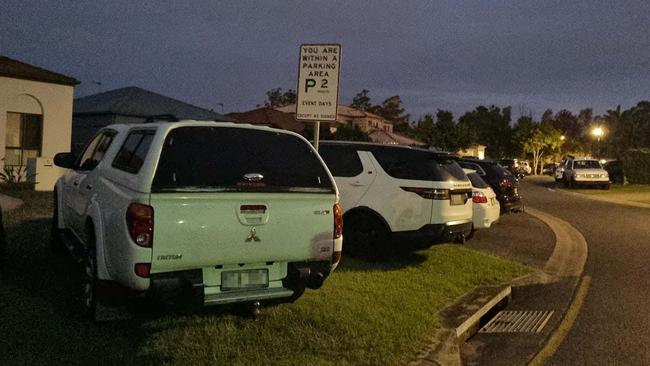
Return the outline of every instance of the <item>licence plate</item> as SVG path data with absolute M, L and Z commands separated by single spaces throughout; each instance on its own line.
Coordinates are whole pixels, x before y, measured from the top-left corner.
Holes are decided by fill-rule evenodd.
M 451 205 L 464 205 L 467 197 L 466 194 L 452 194 L 450 198 Z
M 224 291 L 267 288 L 269 283 L 268 276 L 268 269 L 251 269 L 253 270 L 230 271 L 222 272 L 221 277 L 221 290 Z

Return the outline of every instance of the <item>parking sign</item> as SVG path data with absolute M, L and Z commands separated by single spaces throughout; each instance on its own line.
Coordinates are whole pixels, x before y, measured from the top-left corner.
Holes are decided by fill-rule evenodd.
M 338 100 L 341 48 L 339 44 L 303 44 L 300 48 L 300 60 L 297 95 L 296 119 L 304 121 L 336 121 Z

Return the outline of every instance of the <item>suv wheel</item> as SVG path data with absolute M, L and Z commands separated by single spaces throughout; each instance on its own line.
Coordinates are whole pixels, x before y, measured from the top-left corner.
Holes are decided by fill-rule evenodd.
M 344 225 L 344 232 L 343 237 L 344 239 L 343 250 L 352 257 L 372 259 L 384 259 L 390 256 L 392 251 L 390 239 L 390 233 L 386 226 L 376 218 L 369 215 L 359 214 L 350 216 Z
M 66 248 L 63 242 L 62 235 L 62 230 L 58 228 L 59 213 L 58 212 L 58 198 L 56 193 L 54 193 L 53 200 L 53 211 L 51 223 L 50 238 L 50 247 L 51 251 L 55 254 L 61 254 L 65 252 Z

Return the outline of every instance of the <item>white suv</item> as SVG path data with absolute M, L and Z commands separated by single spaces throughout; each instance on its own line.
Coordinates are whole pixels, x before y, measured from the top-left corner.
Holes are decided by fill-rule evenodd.
M 344 213 L 344 228 L 345 252 L 354 256 L 385 258 L 394 253 L 396 249 L 415 250 L 430 247 L 436 240 L 463 239 L 472 231 L 472 186 L 464 172 L 451 155 L 402 146 L 344 142 L 322 142 L 319 152 L 332 173 L 340 191 L 340 200 Z
M 575 159 L 569 158 L 565 163 L 563 174 L 565 186 L 572 188 L 582 185 L 583 186 L 597 186 L 603 189 L 610 189 L 610 182 L 608 173 L 603 168 L 599 161 L 594 159 Z
M 294 301 L 308 288 L 318 289 L 340 259 L 342 240 L 342 212 L 337 202 L 337 190 L 331 174 L 315 150 L 303 137 L 288 131 L 228 123 L 183 121 L 132 125 L 112 125 L 100 130 L 77 159 L 72 153 L 57 154 L 54 159 L 56 165 L 70 170 L 58 180 L 54 191 L 53 250 L 67 249 L 85 265 L 83 304 L 89 316 L 94 316 L 101 283 L 109 282 L 134 291 L 166 298 L 175 297 L 182 303 L 201 305 Z

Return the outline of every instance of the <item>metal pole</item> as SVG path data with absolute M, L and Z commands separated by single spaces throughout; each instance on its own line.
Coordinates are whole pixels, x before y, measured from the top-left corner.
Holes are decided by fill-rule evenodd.
M 319 146 L 320 130 L 320 121 L 316 121 L 315 123 L 314 140 L 314 146 L 317 152 L 319 150 Z

